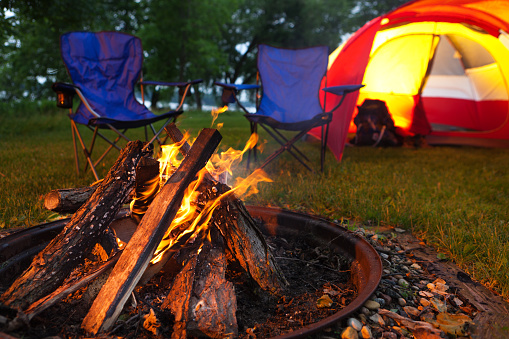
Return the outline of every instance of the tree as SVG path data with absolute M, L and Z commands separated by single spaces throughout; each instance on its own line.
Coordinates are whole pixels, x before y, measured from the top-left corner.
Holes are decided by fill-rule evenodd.
M 147 0 L 145 4 L 146 8 L 145 14 L 146 22 L 139 32 L 146 55 L 145 63 L 146 69 L 146 78 L 164 81 L 182 81 L 196 79 L 204 79 L 202 89 L 210 86 L 215 77 L 226 64 L 227 58 L 219 47 L 218 43 L 221 38 L 221 28 L 224 23 L 230 21 L 232 8 L 236 8 L 237 0 L 193 0 L 183 1 Z M 156 88 L 152 98 L 152 105 L 156 104 L 159 99 L 158 94 L 160 90 Z M 200 91 L 195 91 L 195 100 L 199 108 L 201 108 L 201 100 Z M 170 99 L 174 92 L 170 90 Z
M 343 30 L 342 25 L 351 10 L 351 1 L 343 0 L 281 0 L 277 1 L 269 0 L 245 0 L 233 16 L 233 22 L 225 27 L 225 37 L 222 43 L 223 48 L 231 66 L 223 75 L 224 79 L 228 82 L 233 83 L 242 77 L 244 81 L 250 82 L 254 81 L 256 73 L 256 46 L 261 43 L 290 48 L 299 48 L 317 45 L 328 45 L 332 50 L 339 44 Z
M 38 0 L 16 1 L 10 0 L 3 8 L 1 24 L 2 32 L 2 43 L 0 47 L 0 53 L 2 61 L 0 68 L 0 85 L 2 89 L 0 99 L 7 101 L 25 99 L 33 100 L 53 97 L 49 84 L 57 80 L 64 81 L 69 80 L 60 57 L 59 46 L 59 38 L 62 33 L 74 30 L 114 30 L 135 31 L 138 25 L 135 14 L 139 6 L 136 1 L 128 0 L 115 1 L 83 0 L 70 1 L 66 0 Z

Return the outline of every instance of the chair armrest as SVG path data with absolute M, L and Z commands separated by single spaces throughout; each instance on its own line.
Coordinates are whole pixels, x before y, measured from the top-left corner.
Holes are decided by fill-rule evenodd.
M 76 93 L 76 90 L 74 86 L 70 84 L 60 82 L 52 83 L 51 89 L 57 93 L 57 107 L 62 108 L 72 108 L 73 104 L 73 98 Z
M 237 97 L 237 93 L 241 90 L 258 89 L 262 87 L 260 85 L 252 84 L 229 84 L 218 82 L 214 82 L 214 84 L 223 88 L 221 99 L 223 105 L 227 105 L 230 103 L 236 103 L 241 109 L 247 113 L 250 113 L 240 102 Z
M 327 113 L 331 113 L 341 106 L 347 94 L 357 91 L 361 88 L 365 86 L 366 85 L 361 84 L 357 84 L 355 85 L 344 85 L 327 87 L 322 89 L 324 91 L 328 93 L 331 93 L 336 95 L 341 96 L 341 98 L 338 104 L 332 109 Z
M 217 82 L 214 82 L 214 86 L 215 85 L 222 87 L 226 89 L 238 91 L 242 90 L 253 89 L 258 89 L 262 86 L 254 84 L 229 84 Z
M 365 86 L 366 85 L 359 84 L 361 85 L 344 85 L 327 87 L 322 89 L 323 91 L 337 95 L 342 95 L 350 93 L 356 91 Z

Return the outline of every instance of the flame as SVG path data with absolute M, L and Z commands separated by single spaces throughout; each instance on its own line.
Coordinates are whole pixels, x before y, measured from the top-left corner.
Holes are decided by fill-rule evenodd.
M 257 144 L 258 140 L 258 134 L 253 133 L 250 137 L 245 146 L 243 150 L 234 150 L 233 148 L 229 148 L 227 151 L 223 152 L 219 155 L 216 153 L 212 155 L 211 159 L 207 162 L 206 167 L 207 171 L 215 178 L 219 178 L 221 174 L 226 172 L 232 175 L 232 167 L 242 161 L 243 154 L 250 149 L 251 149 Z
M 228 106 L 226 105 L 221 108 L 214 109 L 211 111 L 212 119 L 211 127 L 213 126 L 214 122 L 217 118 L 219 115 L 219 114 L 223 113 L 228 110 Z M 220 128 L 219 125 L 219 123 L 218 126 L 220 129 L 222 127 L 222 123 Z
M 214 199 L 207 200 L 198 207 L 197 201 L 201 193 L 198 190 L 205 176 L 210 174 L 216 179 L 227 173 L 233 176 L 233 168 L 242 160 L 243 154 L 256 145 L 258 141 L 258 135 L 253 133 L 242 150 L 235 150 L 231 148 L 224 152 L 214 154 L 203 169 L 198 174 L 198 178 L 187 187 L 180 207 L 161 242 L 158 246 L 151 261 L 152 265 L 161 260 L 164 254 L 178 243 L 179 245 L 192 244 L 200 237 L 206 237 L 210 238 L 209 225 L 215 210 L 219 206 L 224 198 L 234 193 L 239 197 L 246 197 L 257 192 L 257 183 L 262 181 L 271 182 L 263 170 L 256 170 L 245 179 L 239 178 L 233 188 L 219 195 Z M 161 155 L 159 159 L 160 174 L 159 183 L 155 189 L 159 189 L 179 166 L 182 161 L 179 157 L 179 150 L 189 138 L 189 134 L 186 132 L 182 141 L 171 145 L 161 145 Z M 227 110 L 226 105 L 218 114 Z
M 233 189 L 237 196 L 242 197 L 247 197 L 251 195 L 255 194 L 259 192 L 257 185 L 260 182 L 272 182 L 272 180 L 267 176 L 266 172 L 261 169 L 257 169 L 252 172 L 249 176 L 244 179 L 242 178 L 237 178 L 236 183 Z
M 189 134 L 190 133 L 186 132 L 183 138 L 180 142 L 169 145 L 161 145 L 161 157 L 158 159 L 160 164 L 160 174 L 161 182 L 164 182 L 164 178 L 169 177 L 179 166 L 183 159 L 178 159 L 180 148 L 186 143 L 189 138 Z

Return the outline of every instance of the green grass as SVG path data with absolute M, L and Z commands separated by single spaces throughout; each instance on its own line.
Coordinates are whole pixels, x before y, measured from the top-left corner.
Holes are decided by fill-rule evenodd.
M 285 154 L 265 168 L 273 183 L 260 183 L 259 194 L 246 198 L 247 204 L 281 207 L 317 215 L 330 219 L 345 220 L 372 225 L 392 225 L 410 230 L 456 263 L 475 278 L 509 299 L 509 150 L 461 147 L 393 148 L 383 149 L 366 147 L 362 148 L 346 148 L 342 163 L 337 163 L 329 151 L 324 173 L 310 173 Z M 52 189 L 88 185 L 95 180 L 90 172 L 76 176 L 69 123 L 64 111 L 48 106 L 23 105 L 0 112 L 0 227 L 6 228 L 31 226 L 55 217 L 52 213 L 44 210 L 42 197 Z M 221 151 L 231 147 L 241 150 L 249 137 L 249 125 L 240 112 L 227 112 L 220 115 L 216 122 L 223 123 Z M 179 121 L 178 126 L 196 136 L 202 128 L 211 127 L 211 112 L 186 112 Z M 305 142 L 302 147 L 311 155 L 313 164 L 318 168 L 319 162 L 318 144 Z M 119 153 L 110 155 L 99 167 L 100 175 L 105 175 Z M 236 170 L 234 176 L 246 177 L 245 159 Z M 276 146 L 269 140 L 264 154 L 268 154 Z M 142 138 L 141 132 L 132 138 Z M 269 139 L 262 132 L 261 139 Z

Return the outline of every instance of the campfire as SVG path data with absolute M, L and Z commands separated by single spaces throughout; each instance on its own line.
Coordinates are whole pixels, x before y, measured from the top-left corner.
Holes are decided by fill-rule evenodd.
M 233 262 L 260 287 L 271 293 L 278 294 L 285 288 L 286 282 L 261 234 L 237 195 L 245 193 L 257 181 L 268 179 L 256 171 L 242 183 L 232 188 L 219 181 L 229 166 L 245 152 L 227 152 L 220 155 L 213 154 L 221 139 L 219 132 L 213 129 L 203 129 L 191 147 L 174 124 L 166 128 L 176 143 L 163 152 L 167 158 L 155 162 L 160 163 L 161 170 L 151 174 L 150 169 L 154 162 L 150 157 L 150 147 L 138 141 L 130 142 L 121 153 L 115 164 L 103 180 L 89 189 L 90 196 L 73 215 L 63 231 L 35 258 L 30 266 L 1 297 L 1 301 L 7 306 L 23 310 L 17 322 L 29 321 L 35 315 L 85 282 L 68 281 L 68 275 L 84 276 L 87 281 L 113 266 L 81 326 L 85 333 L 93 335 L 111 330 L 121 311 L 137 284 L 149 280 L 171 259 L 176 272 L 163 308 L 170 309 L 175 317 L 174 338 L 186 337 L 188 331 L 214 338 L 236 336 L 238 331 L 235 317 L 236 305 L 233 284 L 225 279 L 226 266 Z M 118 239 L 109 227 L 119 210 L 132 195 L 131 208 L 139 223 L 129 242 L 125 244 Z M 83 259 L 93 252 L 100 252 L 106 261 L 93 267 L 83 268 Z M 71 190 L 57 191 L 57 197 L 64 193 L 67 198 L 76 194 Z M 70 210 L 64 199 L 56 199 L 58 205 L 63 200 L 62 209 Z M 177 152 L 181 152 L 185 157 L 177 162 Z M 145 175 L 137 175 L 145 167 L 149 169 Z M 87 269 L 88 273 L 76 274 L 81 269 Z M 48 201 L 55 201 L 49 194 Z
M 136 302 L 135 289 L 147 285 L 155 277 L 163 273 L 168 284 L 162 302 L 158 304 L 158 309 L 168 311 L 173 318 L 172 338 L 198 337 L 233 338 L 238 336 L 237 312 L 237 298 L 232 277 L 240 276 L 252 286 L 273 297 L 283 297 L 288 283 L 265 238 L 240 198 L 256 192 L 256 184 L 261 181 L 270 181 L 263 171 L 255 171 L 231 187 L 225 182 L 234 164 L 242 159 L 242 155 L 258 141 L 254 138 L 250 139 L 242 151 L 230 149 L 220 154 L 214 153 L 222 137 L 216 129 L 204 129 L 190 147 L 187 134 L 183 135 L 173 123 L 165 129 L 175 144 L 163 147 L 163 156 L 155 161 L 150 146 L 138 141 L 128 143 L 104 179 L 89 187 L 73 189 L 59 189 L 46 194 L 45 207 L 50 210 L 73 215 L 63 229 L 32 261 L 29 268 L 20 275 L 0 297 L 0 302 L 17 312 L 17 316 L 9 322 L 7 331 L 30 326 L 32 320 L 47 309 L 76 294 L 87 300 L 89 307 L 79 326 L 80 333 L 87 336 L 103 335 L 111 332 L 128 301 Z M 160 324 L 151 307 L 150 313 L 145 316 L 144 328 L 157 335 Z M 130 227 L 113 227 L 120 213 L 124 213 L 128 203 Z M 346 296 L 354 296 L 349 289 L 341 299 L 344 305 Z

